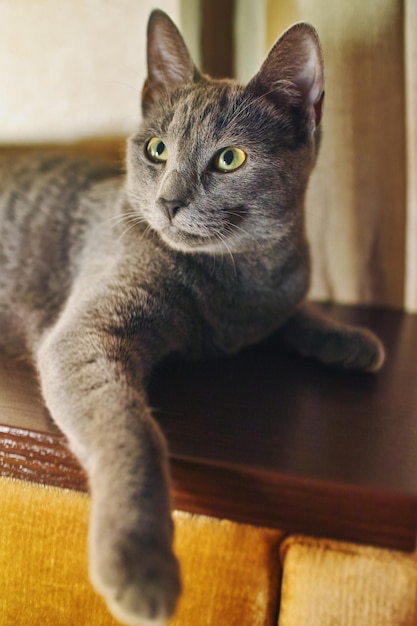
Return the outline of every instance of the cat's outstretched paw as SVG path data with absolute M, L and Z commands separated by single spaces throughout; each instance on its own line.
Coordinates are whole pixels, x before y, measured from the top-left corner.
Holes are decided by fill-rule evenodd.
M 375 334 L 367 329 L 351 327 L 344 327 L 346 328 L 335 329 L 329 332 L 323 340 L 321 360 L 326 363 L 347 370 L 360 370 L 373 373 L 379 370 L 382 366 L 385 360 L 385 351 L 382 343 Z
M 109 609 L 116 619 L 128 626 L 164 626 L 173 613 L 181 590 L 180 575 L 178 561 L 170 548 L 163 548 L 154 537 L 131 537 L 113 546 L 100 546 L 99 550 L 90 557 L 90 577 L 96 589 L 105 599 Z
M 280 331 L 280 340 L 288 347 L 305 356 L 315 358 L 327 365 L 346 370 L 361 370 L 367 372 L 376 372 L 381 368 L 385 360 L 385 351 L 382 343 L 376 335 L 368 329 L 347 324 L 334 320 L 316 308 L 307 305 L 301 309 L 283 325 Z

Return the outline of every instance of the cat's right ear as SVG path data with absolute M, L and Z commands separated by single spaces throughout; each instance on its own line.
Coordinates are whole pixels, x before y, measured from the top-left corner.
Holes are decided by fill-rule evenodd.
M 321 120 L 322 108 L 324 93 L 324 68 L 322 51 L 318 35 L 313 27 L 305 23 L 298 23 L 286 31 L 277 41 L 269 53 L 260 70 L 250 82 L 247 87 L 260 96 L 264 96 L 278 103 L 282 102 L 281 96 L 283 93 L 292 106 L 303 107 L 307 114 L 307 118 L 311 129 L 318 126 Z
M 144 114 L 148 112 L 152 105 L 169 93 L 191 81 L 198 79 L 199 75 L 194 65 L 180 32 L 168 16 L 162 10 L 155 10 L 150 14 L 147 33 L 147 52 L 148 74 L 142 93 L 142 106 Z

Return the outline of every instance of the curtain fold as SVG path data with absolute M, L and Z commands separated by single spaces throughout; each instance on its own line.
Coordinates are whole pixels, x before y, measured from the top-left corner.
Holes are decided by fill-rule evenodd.
M 410 130 L 410 119 L 406 128 L 406 92 L 410 111 L 412 96 L 415 116 L 417 91 L 415 83 L 411 95 L 406 88 L 404 60 L 405 38 L 405 6 L 397 0 L 381 0 L 377 3 L 364 3 L 360 0 L 352 0 L 348 3 L 329 3 L 325 0 L 280 0 L 269 0 L 267 7 L 267 42 L 269 47 L 281 31 L 295 21 L 309 21 L 317 29 L 323 46 L 326 69 L 326 93 L 323 123 L 323 141 L 318 163 L 312 178 L 307 197 L 307 229 L 311 244 L 313 267 L 311 297 L 349 303 L 372 303 L 404 308 L 406 292 L 412 288 L 405 282 L 413 280 L 414 246 L 409 212 L 411 199 L 417 205 L 407 186 L 407 134 Z M 414 24 L 408 24 L 407 51 L 414 60 L 414 82 L 416 61 L 415 34 L 417 30 L 415 0 L 408 0 L 407 19 L 413 16 Z M 414 126 L 414 149 L 417 142 Z
M 405 0 L 405 57 L 406 79 L 406 118 L 407 140 L 407 237 L 406 260 L 406 310 L 417 312 L 417 4 L 415 0 Z

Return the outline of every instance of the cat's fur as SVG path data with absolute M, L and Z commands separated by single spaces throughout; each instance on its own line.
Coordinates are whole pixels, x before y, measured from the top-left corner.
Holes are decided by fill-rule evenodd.
M 197 73 L 176 27 L 160 10 L 151 15 L 148 30 L 148 76 L 143 93 L 143 120 L 137 133 L 128 141 L 126 178 L 98 164 L 53 156 L 9 157 L 1 162 L 0 325 L 2 342 L 13 349 L 25 349 L 35 361 L 47 406 L 87 472 L 93 497 L 89 540 L 91 578 L 115 615 L 127 624 L 161 624 L 173 612 L 180 589 L 179 569 L 173 550 L 166 443 L 148 408 L 144 385 L 153 365 L 172 351 L 192 358 L 233 353 L 264 338 L 280 327 L 282 340 L 300 352 L 338 366 L 377 370 L 385 357 L 379 340 L 368 331 L 342 326 L 312 312 L 304 302 L 309 283 L 308 249 L 304 234 L 303 204 L 306 186 L 317 155 L 323 91 L 323 60 L 316 33 L 308 24 L 295 25 L 276 43 L 259 72 L 245 88 L 232 81 L 214 81 Z M 238 146 L 248 154 L 245 164 L 234 172 L 222 173 L 213 168 L 213 159 L 220 148 Z M 145 153 L 147 142 L 153 136 L 162 137 L 169 150 L 165 164 L 150 162 Z

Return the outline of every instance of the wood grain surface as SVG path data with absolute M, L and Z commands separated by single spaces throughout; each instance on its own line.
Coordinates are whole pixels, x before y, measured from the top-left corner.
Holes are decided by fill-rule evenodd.
M 234 26 L 235 0 L 201 0 L 201 36 L 202 70 L 214 78 L 230 78 L 235 75 L 234 60 L 234 34 L 233 30 Z
M 382 309 L 342 307 L 328 307 L 336 318 L 370 326 L 384 339 L 388 355 L 386 365 L 378 375 L 338 372 L 278 350 L 269 343 L 246 351 L 235 358 L 199 363 L 167 363 L 155 371 L 149 391 L 151 405 L 170 445 L 174 503 L 180 509 L 299 532 L 407 550 L 414 550 L 417 518 L 417 316 Z M 8 365 L 7 402 L 0 386 L 0 474 L 78 489 L 87 489 L 84 475 L 65 445 L 65 439 L 47 419 L 34 382 L 25 368 Z M 20 409 L 23 425 L 17 422 Z M 34 426 L 28 427 L 29 417 Z

